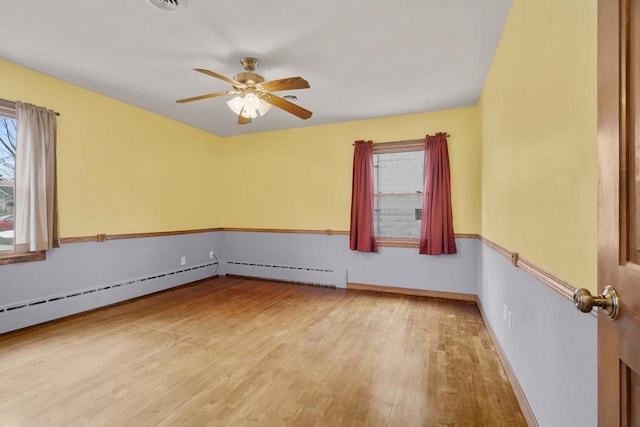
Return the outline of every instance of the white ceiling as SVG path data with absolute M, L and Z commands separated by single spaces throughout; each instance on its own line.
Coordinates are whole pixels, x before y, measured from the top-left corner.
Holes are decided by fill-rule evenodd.
M 232 135 L 476 105 L 512 0 L 328 0 L 316 1 L 294 0 L 179 0 L 182 7 L 172 13 L 158 9 L 145 0 L 64 0 L 2 0 L 3 41 L 0 45 L 0 57 L 10 61 L 219 135 Z M 279 97 L 289 94 L 298 96 L 296 103 L 314 112 L 310 119 L 303 120 L 276 108 L 248 125 L 238 126 L 235 115 L 226 106 L 226 98 L 213 98 L 185 104 L 174 103 L 178 99 L 231 89 L 227 83 L 196 72 L 192 68 L 205 68 L 229 77 L 243 70 L 239 62 L 243 56 L 255 56 L 261 61 L 256 71 L 268 80 L 301 75 L 310 83 L 311 89 L 278 92 Z

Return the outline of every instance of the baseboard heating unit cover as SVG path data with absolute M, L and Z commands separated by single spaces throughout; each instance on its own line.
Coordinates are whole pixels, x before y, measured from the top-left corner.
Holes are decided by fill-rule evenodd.
M 240 261 L 226 261 L 225 266 L 225 274 L 245 276 L 316 285 L 329 286 L 341 288 L 346 288 L 347 275 L 345 271 L 337 271 L 330 269 L 305 266 L 294 266 L 276 265 L 265 263 L 248 262 Z
M 78 289 L 64 293 L 0 306 L 0 333 L 3 333 L 104 306 L 118 302 L 163 290 L 183 284 L 213 276 L 217 273 L 218 261 L 142 276 L 82 289 Z

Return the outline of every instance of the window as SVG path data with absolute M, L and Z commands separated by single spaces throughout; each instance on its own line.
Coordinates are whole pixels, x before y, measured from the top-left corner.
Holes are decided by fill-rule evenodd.
M 420 254 L 432 255 L 457 254 L 451 205 L 450 174 L 447 133 L 439 132 L 434 135 L 428 135 L 422 140 L 375 144 L 371 141 L 357 140 L 354 144 L 351 219 L 349 245 L 350 249 L 362 252 L 377 252 L 378 246 L 417 247 Z
M 374 144 L 374 227 L 379 243 L 384 243 L 384 239 L 419 239 L 421 224 L 423 196 L 424 140 Z
M 56 112 L 26 103 L 0 100 L 0 264 L 37 260 L 45 259 L 45 250 L 59 246 L 57 211 L 55 158 L 56 144 Z
M 15 110 L 8 107 L 0 107 L 0 253 L 8 251 L 14 252 L 14 217 L 15 201 L 14 197 L 15 183 L 15 170 L 16 136 L 17 124 L 15 118 Z

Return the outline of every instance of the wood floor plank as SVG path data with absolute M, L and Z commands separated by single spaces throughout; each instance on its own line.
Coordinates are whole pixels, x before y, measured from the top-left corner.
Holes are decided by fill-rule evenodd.
M 321 288 L 233 277 L 200 282 L 95 311 L 0 336 L 0 426 L 336 426 L 522 426 L 526 424 L 478 310 L 474 303 Z

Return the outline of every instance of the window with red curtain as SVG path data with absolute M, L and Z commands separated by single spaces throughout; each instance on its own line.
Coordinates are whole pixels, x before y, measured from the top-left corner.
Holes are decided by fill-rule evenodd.
M 377 252 L 377 246 L 374 231 L 373 213 L 374 209 L 373 186 L 373 141 L 355 141 L 354 148 L 352 190 L 351 218 L 350 227 L 350 249 L 365 252 Z
M 420 240 L 420 253 L 434 255 L 457 253 L 453 227 L 450 182 L 450 168 L 446 133 L 438 133 L 432 136 L 427 135 L 425 143 L 424 188 L 423 211 Z
M 374 162 L 374 229 L 378 246 L 413 247 L 417 248 L 419 239 L 422 213 L 423 195 L 424 139 L 374 144 L 373 156 Z

